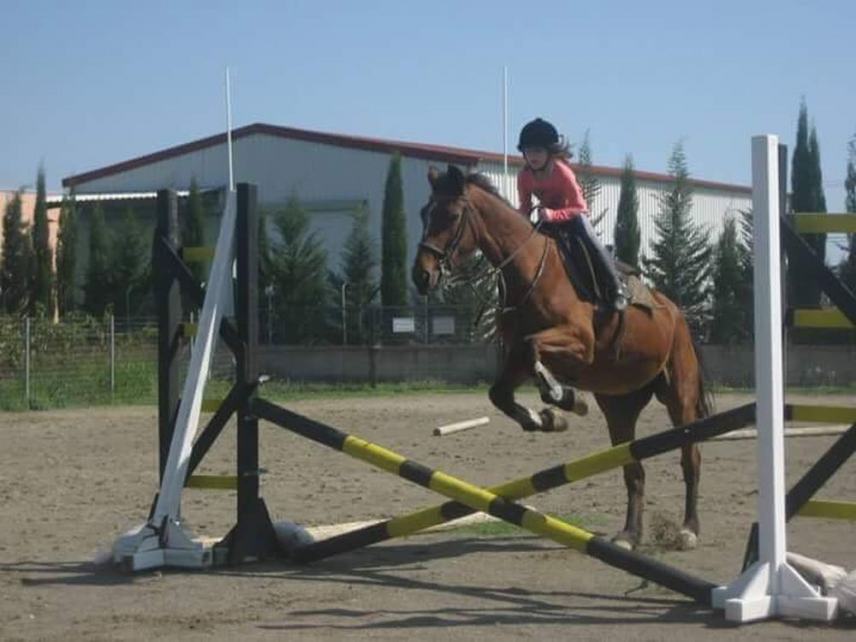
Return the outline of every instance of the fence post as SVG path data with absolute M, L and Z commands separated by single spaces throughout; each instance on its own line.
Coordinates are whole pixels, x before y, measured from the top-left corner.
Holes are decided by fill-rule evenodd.
M 31 374 L 31 319 L 27 315 L 24 319 L 24 344 L 25 376 L 25 403 L 28 410 L 30 408 L 31 392 L 31 384 L 30 380 Z
M 113 396 L 115 392 L 115 316 L 111 314 L 109 323 L 110 335 L 110 388 L 111 396 Z

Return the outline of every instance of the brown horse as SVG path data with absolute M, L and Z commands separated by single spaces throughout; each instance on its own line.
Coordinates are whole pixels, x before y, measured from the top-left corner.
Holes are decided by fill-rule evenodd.
M 572 387 L 593 392 L 606 420 L 613 445 L 633 440 L 638 416 L 654 395 L 666 406 L 673 425 L 683 425 L 710 414 L 700 364 L 687 322 L 675 304 L 657 291 L 652 294 L 657 305 L 647 309 L 632 304 L 622 313 L 605 311 L 579 297 L 566 272 L 557 244 L 500 197 L 486 178 L 476 174 L 466 176 L 452 165 L 445 174 L 429 171 L 432 194 L 422 212 L 424 231 L 412 272 L 413 282 L 422 294 L 438 286 L 444 271 L 451 270 L 478 248 L 501 276 L 502 306 L 498 325 L 505 350 L 504 363 L 489 393 L 492 404 L 527 430 L 553 431 L 566 429 L 566 420 L 552 407 L 536 412 L 515 402 L 514 390 L 534 376 L 545 402 L 567 410 L 579 410 Z M 701 459 L 696 444 L 682 447 L 681 462 L 686 489 L 685 512 L 680 541 L 684 548 L 696 546 L 698 533 L 697 498 Z M 631 548 L 641 541 L 644 494 L 644 469 L 639 462 L 623 467 L 628 499 L 625 527 L 613 540 Z

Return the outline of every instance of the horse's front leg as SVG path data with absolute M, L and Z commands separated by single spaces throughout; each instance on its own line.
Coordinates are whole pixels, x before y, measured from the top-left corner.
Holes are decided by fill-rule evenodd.
M 555 405 L 562 409 L 582 416 L 588 413 L 588 405 L 584 396 L 566 383 L 560 382 L 544 361 L 554 365 L 561 363 L 563 372 L 578 372 L 581 368 L 591 364 L 594 353 L 594 337 L 575 328 L 565 327 L 548 329 L 527 338 L 531 346 L 534 373 L 537 379 L 542 400 L 546 403 Z
M 567 426 L 565 420 L 551 409 L 547 409 L 537 412 L 516 402 L 514 393 L 517 388 L 532 375 L 531 364 L 531 352 L 528 345 L 519 342 L 509 351 L 501 370 L 495 382 L 489 390 L 489 397 L 494 406 L 519 424 L 525 431 L 545 431 L 552 432 L 565 430 Z

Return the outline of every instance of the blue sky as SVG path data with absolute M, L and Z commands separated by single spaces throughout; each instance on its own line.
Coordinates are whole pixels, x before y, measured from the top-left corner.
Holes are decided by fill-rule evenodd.
M 663 172 L 673 143 L 683 139 L 693 176 L 746 184 L 749 180 L 749 139 L 755 133 L 777 133 L 792 147 L 799 102 L 804 95 L 818 131 L 830 210 L 842 209 L 847 140 L 856 133 L 856 79 L 853 62 L 856 4 L 853 0 L 672 2 L 566 1 L 517 2 L 291 1 L 269 2 L 62 2 L 3 0 L 0 75 L 5 85 L 0 108 L 0 188 L 32 184 L 39 161 L 46 165 L 49 189 L 59 189 L 60 178 L 225 130 L 222 78 L 225 65 L 232 67 L 234 124 L 238 126 L 258 121 L 317 130 L 501 151 L 501 82 L 503 65 L 509 66 L 509 121 L 512 139 L 524 122 L 537 114 L 551 119 L 574 141 L 590 130 L 595 163 L 616 166 L 631 152 L 639 169 Z

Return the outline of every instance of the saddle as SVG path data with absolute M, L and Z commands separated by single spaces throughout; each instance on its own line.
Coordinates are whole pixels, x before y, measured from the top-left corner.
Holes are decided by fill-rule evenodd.
M 582 240 L 576 235 L 550 230 L 549 235 L 554 238 L 561 253 L 569 280 L 575 289 L 579 298 L 584 301 L 596 304 L 609 298 L 609 280 L 603 273 L 604 268 Z M 642 282 L 640 270 L 617 259 L 614 259 L 616 270 L 627 291 L 629 298 L 628 304 L 651 310 L 659 306 L 648 287 Z

